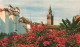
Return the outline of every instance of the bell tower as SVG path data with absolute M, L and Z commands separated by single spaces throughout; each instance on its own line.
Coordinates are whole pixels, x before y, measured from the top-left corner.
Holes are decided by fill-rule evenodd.
M 53 25 L 53 17 L 51 7 L 51 5 L 49 9 L 49 14 L 47 16 L 47 25 Z

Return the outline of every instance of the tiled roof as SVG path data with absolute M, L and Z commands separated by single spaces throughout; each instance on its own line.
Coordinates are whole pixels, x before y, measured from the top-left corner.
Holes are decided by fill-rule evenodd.
M 19 22 L 26 23 L 26 24 L 29 24 L 32 23 L 29 20 L 23 17 L 19 18 Z M 21 20 L 20 20 L 21 19 Z
M 0 9 L 0 13 L 2 11 L 1 7 Z
M 80 18 L 79 14 L 78 16 L 77 14 L 75 19 L 76 21 L 79 17 Z
M 10 3 L 8 6 L 9 7 L 11 7 Z
M 4 8 L 3 11 L 8 11 L 9 12 L 8 8 Z
M 80 20 L 80 16 L 78 15 L 77 14 L 75 19 L 76 21 L 79 17 Z M 78 22 L 79 24 L 80 22 L 80 21 Z
M 19 8 L 17 7 L 15 8 L 19 10 Z
M 61 25 L 50 25 L 46 26 L 46 28 L 51 29 L 59 27 Z

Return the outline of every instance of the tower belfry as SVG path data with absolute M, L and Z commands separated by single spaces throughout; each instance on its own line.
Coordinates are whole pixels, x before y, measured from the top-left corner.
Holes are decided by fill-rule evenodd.
M 49 14 L 52 14 L 51 5 L 49 9 Z
M 51 5 L 49 9 L 49 14 L 47 16 L 47 25 L 53 25 L 53 18 L 52 14 Z

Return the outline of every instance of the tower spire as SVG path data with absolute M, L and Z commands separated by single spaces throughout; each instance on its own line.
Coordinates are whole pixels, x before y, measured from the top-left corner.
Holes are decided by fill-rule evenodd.
M 51 6 L 50 4 L 49 13 L 50 14 L 52 14 Z
M 51 7 L 51 5 L 49 9 L 49 14 L 47 16 L 47 24 L 49 25 L 53 25 L 53 17 Z

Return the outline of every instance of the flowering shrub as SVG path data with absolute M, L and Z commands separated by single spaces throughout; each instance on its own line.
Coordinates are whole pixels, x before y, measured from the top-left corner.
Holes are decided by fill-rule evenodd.
M 71 35 L 70 35 L 66 32 L 64 31 L 66 30 L 56 31 L 58 32 L 54 31 L 50 31 L 47 29 L 45 29 L 45 26 L 38 26 L 34 25 L 31 27 L 31 31 L 29 32 L 23 33 L 25 34 L 20 33 L 19 35 L 16 33 L 11 33 L 8 35 L 0 36 L 0 46 L 5 47 L 80 47 L 80 35 L 76 33 L 74 33 Z M 25 27 L 24 26 L 24 28 L 25 28 Z M 27 31 L 27 30 L 26 29 L 26 31 Z

